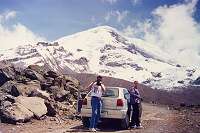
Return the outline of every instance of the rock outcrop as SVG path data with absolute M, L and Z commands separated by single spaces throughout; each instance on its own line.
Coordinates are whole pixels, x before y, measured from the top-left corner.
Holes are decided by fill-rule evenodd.
M 78 96 L 78 89 L 80 88 L 80 84 L 78 80 L 67 75 L 62 75 L 55 72 L 51 70 L 47 70 L 43 67 L 35 65 L 31 65 L 24 69 L 15 67 L 10 63 L 6 61 L 0 61 L 0 79 L 1 77 L 0 84 L 0 119 L 4 122 L 14 123 L 19 122 L 24 122 L 28 121 L 33 118 L 39 119 L 45 115 L 53 116 L 60 115 L 72 115 L 75 111 L 75 106 L 76 100 Z
M 16 98 L 15 101 L 15 102 L 20 104 L 22 105 L 30 111 L 37 117 L 35 118 L 39 118 L 41 117 L 47 113 L 47 109 L 44 102 L 44 99 L 37 97 L 28 97 L 20 96 Z

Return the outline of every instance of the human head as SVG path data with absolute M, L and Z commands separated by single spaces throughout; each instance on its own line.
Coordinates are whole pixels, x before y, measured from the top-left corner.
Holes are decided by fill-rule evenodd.
M 133 85 L 136 89 L 138 85 L 138 81 L 134 81 L 133 84 Z
M 98 75 L 100 76 L 97 76 L 97 82 L 103 81 L 102 80 L 102 76 Z

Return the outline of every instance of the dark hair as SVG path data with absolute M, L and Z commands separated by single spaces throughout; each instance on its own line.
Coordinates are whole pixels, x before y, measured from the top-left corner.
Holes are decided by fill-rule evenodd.
M 100 76 L 97 76 L 97 79 L 102 79 L 102 76 L 98 75 Z

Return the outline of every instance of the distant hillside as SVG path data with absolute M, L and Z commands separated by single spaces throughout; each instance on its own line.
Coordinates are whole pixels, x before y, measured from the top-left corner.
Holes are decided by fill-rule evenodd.
M 140 84 L 139 87 L 139 89 L 144 101 L 147 102 L 157 103 L 162 104 L 175 105 L 179 105 L 183 103 L 184 103 L 187 105 L 200 105 L 200 99 L 199 101 L 200 95 L 200 88 L 198 87 L 193 87 L 195 86 L 184 88 L 177 88 L 173 89 L 176 91 L 169 91 L 158 89 L 153 89 L 147 86 Z M 128 88 L 129 87 L 132 85 L 132 82 L 126 81 L 126 80 L 109 77 L 105 77 L 104 75 L 103 80 L 104 84 L 107 86 L 115 86 Z M 81 83 L 84 89 L 93 81 L 96 79 L 96 75 L 90 74 L 86 74 L 82 73 L 80 74 L 73 74 L 72 76 L 78 79 Z

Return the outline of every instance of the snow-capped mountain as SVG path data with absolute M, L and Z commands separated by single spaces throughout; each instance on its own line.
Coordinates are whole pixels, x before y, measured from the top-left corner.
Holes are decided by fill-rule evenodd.
M 47 69 L 52 69 L 57 72 L 62 73 L 62 72 L 69 73 L 73 73 L 73 72 L 70 68 L 66 66 L 64 67 L 60 67 L 60 66 L 62 63 L 62 58 L 69 56 L 65 49 L 57 43 L 52 43 L 38 42 L 37 44 L 33 45 L 30 44 L 17 47 L 12 49 L 0 51 L 0 60 L 7 60 L 13 62 L 17 66 L 24 67 L 24 68 L 32 64 L 36 64 L 41 66 L 45 65 Z
M 18 64 L 26 66 L 33 64 L 43 65 L 45 64 L 49 66 L 56 71 L 64 72 L 79 72 L 99 74 L 123 79 L 131 81 L 137 80 L 143 83 L 151 86 L 155 88 L 163 89 L 169 89 L 173 87 L 188 85 L 192 81 L 196 79 L 200 74 L 200 70 L 196 68 L 190 68 L 187 66 L 182 66 L 173 61 L 170 56 L 155 45 L 150 44 L 142 40 L 134 38 L 129 38 L 125 36 L 112 27 L 105 26 L 101 26 L 96 28 L 91 29 L 68 36 L 61 38 L 57 40 L 53 43 L 39 43 L 36 45 L 29 45 L 23 46 L 8 50 L 0 52 L 0 60 L 6 59 Z

